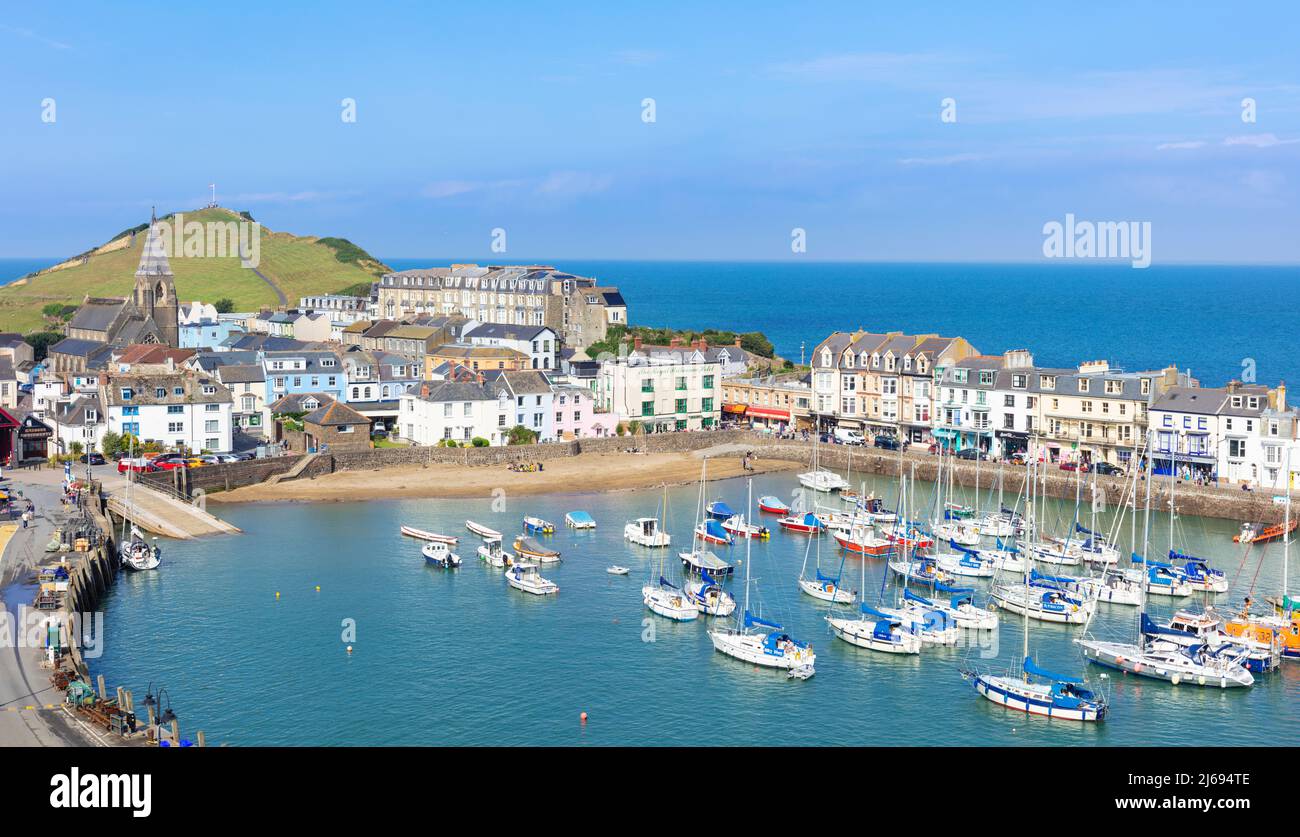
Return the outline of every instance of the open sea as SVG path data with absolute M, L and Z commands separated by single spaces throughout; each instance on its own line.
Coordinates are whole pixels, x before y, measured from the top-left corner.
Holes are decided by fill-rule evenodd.
M 657 514 L 661 490 L 559 495 L 509 500 L 505 511 L 491 512 L 490 499 L 214 506 L 214 511 L 244 529 L 241 535 L 166 545 L 160 571 L 123 575 L 104 603 L 106 651 L 91 669 L 143 696 L 148 686 L 165 687 L 184 731 L 205 730 L 210 744 L 251 745 L 694 745 L 1068 745 L 1291 744 L 1300 739 L 1300 664 L 1286 663 L 1248 689 L 1220 690 L 1171 685 L 1085 667 L 1071 640 L 1081 628 L 1031 622 L 1029 647 L 1041 666 L 1068 673 L 1083 672 L 1111 698 L 1112 716 L 1098 725 L 1026 717 L 984 701 L 958 674 L 963 665 L 1004 671 L 1018 664 L 1023 645 L 1023 620 L 1009 613 L 988 641 L 901 658 L 855 648 L 829 635 L 823 619 L 831 607 L 800 592 L 795 582 L 805 560 L 874 600 L 897 595 L 879 559 L 842 558 L 832 542 L 774 530 L 771 540 L 752 542 L 752 606 L 816 647 L 816 675 L 805 683 L 720 655 L 707 639 L 708 617 L 680 625 L 655 616 L 643 607 L 639 588 L 662 570 L 677 579 L 676 551 L 628 546 L 621 534 L 627 519 Z M 556 596 L 534 597 L 515 590 L 474 555 L 479 540 L 463 528 L 467 517 L 514 534 L 524 514 L 539 515 L 561 526 L 548 542 L 563 553 L 563 562 L 541 570 L 562 588 Z M 1186 517 L 1180 519 L 1174 543 L 1226 570 L 1235 584 L 1222 603 L 1281 590 L 1281 546 L 1244 553 L 1232 543 L 1233 522 Z M 398 535 L 402 523 L 460 536 L 461 569 L 427 567 L 416 542 Z M 676 546 L 686 542 L 698 499 L 697 487 L 669 490 L 669 528 Z M 1137 608 L 1102 604 L 1092 632 L 1107 638 L 1133 637 Z M 745 482 L 737 479 L 710 483 L 708 496 L 744 508 Z M 790 495 L 795 478 L 791 473 L 755 477 L 754 494 Z M 1061 533 L 1073 520 L 1073 503 L 1050 501 L 1046 519 Z M 577 533 L 562 526 L 565 511 L 590 511 L 600 528 Z M 1153 555 L 1166 550 L 1169 529 L 1157 518 L 1152 527 Z M 887 479 L 870 478 L 867 486 L 892 502 L 897 489 Z M 730 560 L 744 560 L 744 544 L 713 549 Z M 743 596 L 743 567 L 727 585 L 739 601 Z M 931 485 L 917 483 L 916 504 L 932 503 Z M 611 563 L 632 568 L 625 578 L 605 573 Z M 1152 615 L 1168 615 L 1174 605 L 1156 601 Z M 982 604 L 989 584 L 974 582 Z M 1203 594 L 1180 603 L 1199 607 Z M 998 498 L 981 495 L 985 509 Z
M 621 287 L 634 324 L 764 332 L 782 356 L 799 362 L 831 331 L 857 329 L 964 336 L 983 353 L 994 354 L 1015 348 L 1030 348 L 1039 364 L 1067 367 L 1084 360 L 1105 359 L 1127 370 L 1161 368 L 1173 362 L 1211 387 L 1251 374 L 1258 383 L 1300 380 L 1300 303 L 1300 266 L 1153 266 L 1139 271 L 1125 265 L 1068 263 L 1009 264 L 782 262 L 699 262 L 554 260 L 545 263 Z M 0 285 L 58 259 L 0 259 Z M 463 257 L 386 259 L 386 263 L 398 270 L 468 261 Z

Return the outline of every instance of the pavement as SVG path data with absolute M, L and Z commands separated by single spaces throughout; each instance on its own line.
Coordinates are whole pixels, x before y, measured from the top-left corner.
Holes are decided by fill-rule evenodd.
M 43 548 L 53 537 L 54 529 L 71 521 L 73 515 L 60 504 L 62 472 L 56 469 L 38 471 L 5 471 L 4 487 L 11 495 L 20 492 L 35 503 L 36 517 L 25 530 L 16 516 L 12 521 L 0 514 L 0 593 L 6 622 L 0 634 L 0 747 L 25 746 L 83 746 L 108 744 L 102 731 L 97 732 L 63 707 L 63 694 L 52 686 L 48 669 L 41 667 L 43 656 L 39 648 L 18 647 L 21 607 L 30 609 L 36 593 L 36 586 L 32 579 L 36 569 L 50 558 Z

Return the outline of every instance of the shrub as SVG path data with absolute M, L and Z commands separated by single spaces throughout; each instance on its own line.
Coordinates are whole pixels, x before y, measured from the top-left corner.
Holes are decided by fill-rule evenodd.
M 472 445 L 475 447 L 486 447 L 490 445 L 489 441 L 485 438 L 476 436 L 472 440 Z

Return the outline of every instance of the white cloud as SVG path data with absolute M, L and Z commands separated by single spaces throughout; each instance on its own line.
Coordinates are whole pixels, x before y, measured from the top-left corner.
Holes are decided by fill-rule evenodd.
M 1300 143 L 1300 139 L 1292 139 L 1284 140 L 1271 133 L 1234 136 L 1226 138 L 1223 144 L 1227 146 L 1245 146 L 1257 148 L 1265 148 Z
M 908 166 L 946 166 L 988 159 L 987 155 L 971 153 L 960 153 L 949 155 L 930 157 L 915 157 L 899 159 L 899 163 Z
M 37 41 L 55 49 L 64 50 L 72 49 L 70 45 L 62 42 L 44 37 L 32 30 L 19 27 L 13 27 L 0 24 L 0 30 L 27 39 Z
M 606 190 L 613 181 L 609 175 L 596 175 L 588 172 L 574 171 L 558 171 L 550 174 L 539 184 L 536 190 L 539 194 L 563 197 L 570 197 L 598 193 Z
M 1185 150 L 1202 148 L 1207 144 L 1203 141 L 1178 141 L 1174 142 L 1163 143 L 1156 146 L 1156 151 L 1171 150 Z

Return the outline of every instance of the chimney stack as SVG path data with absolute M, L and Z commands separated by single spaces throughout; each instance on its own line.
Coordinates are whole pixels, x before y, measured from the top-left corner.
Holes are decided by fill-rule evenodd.
M 697 346 L 698 350 L 702 352 L 707 351 L 708 347 L 707 340 L 702 337 L 698 340 L 698 344 Z
M 740 336 L 736 336 L 734 340 L 734 347 L 741 348 L 742 342 Z
M 682 339 L 679 337 L 673 336 L 675 337 L 670 338 L 669 345 L 670 348 L 678 348 L 682 347 Z
M 640 336 L 634 336 L 633 341 L 633 347 L 635 351 L 640 351 L 642 347 L 642 340 Z
M 429 386 L 427 382 L 422 382 L 420 388 L 420 397 L 428 397 L 430 390 Z
M 1280 412 L 1287 410 L 1286 399 L 1286 385 L 1284 381 L 1281 381 L 1276 389 L 1276 409 Z

